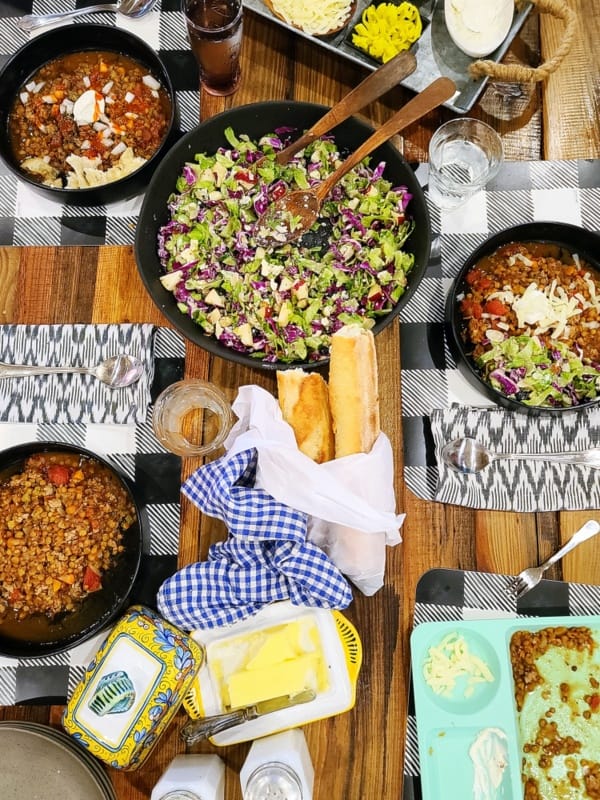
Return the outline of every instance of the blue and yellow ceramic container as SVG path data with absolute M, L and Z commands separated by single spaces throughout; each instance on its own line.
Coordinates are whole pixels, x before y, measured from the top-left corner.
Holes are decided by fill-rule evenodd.
M 64 729 L 92 754 L 116 769 L 134 770 L 140 767 L 167 726 L 174 717 L 203 662 L 204 654 L 201 646 L 148 608 L 136 606 L 130 608 L 112 631 L 87 669 L 84 678 L 76 688 L 67 706 L 63 720 Z

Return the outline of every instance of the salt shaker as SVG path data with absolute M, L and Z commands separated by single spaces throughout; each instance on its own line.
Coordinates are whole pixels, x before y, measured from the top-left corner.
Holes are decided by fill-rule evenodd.
M 171 762 L 153 789 L 149 800 L 224 800 L 224 785 L 225 769 L 224 764 L 219 756 L 206 754 L 177 755 Z
M 311 800 L 313 795 L 314 771 L 304 734 L 300 729 L 293 729 L 256 740 L 253 744 L 240 772 L 240 778 L 243 800 Z

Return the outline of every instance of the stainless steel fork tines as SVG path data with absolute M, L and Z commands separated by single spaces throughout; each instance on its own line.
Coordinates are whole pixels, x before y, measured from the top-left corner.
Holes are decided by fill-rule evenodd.
M 535 587 L 541 581 L 542 577 L 546 570 L 578 545 L 596 535 L 600 530 L 600 523 L 595 520 L 590 520 L 583 525 L 571 538 L 570 540 L 547 560 L 538 566 L 525 569 L 509 582 L 506 588 L 507 593 L 514 599 L 518 599 Z

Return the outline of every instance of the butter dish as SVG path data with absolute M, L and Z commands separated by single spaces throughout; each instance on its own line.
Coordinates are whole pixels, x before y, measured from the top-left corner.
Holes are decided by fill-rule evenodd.
M 210 741 L 216 745 L 227 745 L 247 741 L 341 713 L 353 707 L 355 700 L 355 690 L 362 659 L 362 647 L 356 630 L 340 612 L 294 605 L 289 600 L 266 605 L 255 616 L 228 626 L 193 631 L 191 635 L 205 650 L 205 660 L 184 700 L 184 706 L 192 719 L 222 714 L 242 705 L 248 705 L 280 695 L 312 690 L 316 695 L 314 700 L 270 713 L 211 736 Z
M 133 605 L 115 626 L 88 667 L 82 680 L 75 689 L 63 716 L 63 728 L 92 754 L 116 769 L 134 770 L 140 767 L 180 707 L 204 659 L 204 652 L 201 646 L 148 608 Z

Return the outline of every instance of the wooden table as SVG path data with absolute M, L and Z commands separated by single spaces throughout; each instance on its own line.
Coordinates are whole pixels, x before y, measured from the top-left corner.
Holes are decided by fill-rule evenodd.
M 399 327 L 396 322 L 377 338 L 383 427 L 393 443 L 398 510 L 406 512 L 402 544 L 389 551 L 385 587 L 371 599 L 358 593 L 347 614 L 357 627 L 365 647 L 355 709 L 348 713 L 305 727 L 316 776 L 314 798 L 401 798 L 403 746 L 409 660 L 408 642 L 416 584 L 421 574 L 433 566 L 513 573 L 544 558 L 590 516 L 589 512 L 526 514 L 475 511 L 422 501 L 405 489 L 402 477 L 402 432 L 400 426 Z M 83 322 L 165 322 L 142 287 L 130 247 L 9 248 L 0 248 L 0 322 L 26 323 Z M 600 158 L 598 99 L 600 95 L 600 57 L 596 45 L 600 31 L 594 0 L 569 0 L 578 16 L 578 39 L 561 68 L 543 85 L 490 84 L 472 113 L 492 124 L 502 134 L 507 159 Z M 234 105 L 267 99 L 298 99 L 333 104 L 365 75 L 362 69 L 252 14 L 246 13 L 242 87 L 231 99 L 201 98 L 202 119 Z M 177 733 L 187 717 L 181 712 L 143 768 L 134 773 L 111 772 L 119 800 L 145 799 L 173 756 L 184 749 Z M 274 376 L 209 357 L 202 349 L 189 345 L 186 375 L 210 378 L 233 398 L 239 385 L 252 382 L 274 390 Z M 535 65 L 554 50 L 561 35 L 561 24 L 533 13 L 506 58 Z M 223 531 L 183 502 L 180 564 L 203 558 L 211 542 L 223 536 Z M 554 570 L 553 577 L 595 583 L 600 572 L 600 541 L 584 545 Z M 453 114 L 442 108 L 406 130 L 402 143 L 406 157 L 425 160 L 430 132 Z M 248 749 L 248 744 L 219 749 L 208 744 L 195 746 L 192 752 L 219 752 L 227 764 L 226 799 L 241 798 L 238 774 Z M 0 709 L 0 719 L 24 719 L 60 726 L 61 707 L 27 706 Z M 412 95 L 399 87 L 365 110 L 364 116 L 378 125 Z M 198 465 L 190 461 L 184 464 L 185 477 Z

